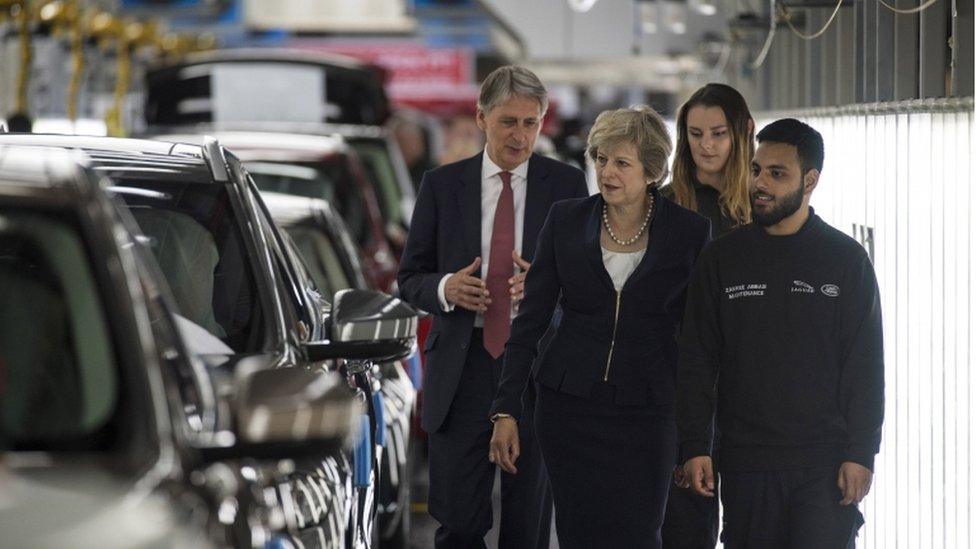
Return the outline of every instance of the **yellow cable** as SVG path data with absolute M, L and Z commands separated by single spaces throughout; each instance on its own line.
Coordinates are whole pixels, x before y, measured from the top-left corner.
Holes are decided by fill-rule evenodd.
M 84 65 L 84 46 L 82 30 L 82 19 L 77 0 L 71 0 L 68 9 L 70 25 L 71 60 L 71 75 L 67 91 L 66 110 L 69 120 L 74 123 L 77 118 L 77 105 Z
M 123 108 L 130 81 L 131 55 L 130 42 L 123 31 L 116 38 L 117 71 L 113 105 L 106 114 L 106 123 L 108 135 L 116 137 L 124 137 L 126 134 L 123 122 Z
M 28 102 L 28 90 L 32 59 L 32 47 L 30 29 L 31 18 L 28 5 L 26 1 L 16 5 L 20 8 L 16 15 L 18 26 L 18 31 L 20 47 L 20 63 L 18 74 L 16 92 L 15 112 L 27 116 Z

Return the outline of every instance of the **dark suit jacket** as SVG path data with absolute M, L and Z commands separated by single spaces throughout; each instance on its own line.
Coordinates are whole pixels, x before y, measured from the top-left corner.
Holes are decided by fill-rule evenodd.
M 606 381 L 615 387 L 615 403 L 625 405 L 672 405 L 674 401 L 677 351 L 676 332 L 683 313 L 687 283 L 698 254 L 709 239 L 710 221 L 667 200 L 655 191 L 656 210 L 645 255 L 618 295 L 604 266 L 600 241 L 603 200 L 600 195 L 557 203 L 550 212 L 539 237 L 535 258 L 526 280 L 526 292 L 506 347 L 504 369 L 492 413 L 521 414 L 521 394 L 532 369 L 539 384 L 566 393 L 588 398 L 595 383 Z M 537 342 L 547 328 L 558 300 L 564 314 L 551 342 L 536 362 Z
M 483 152 L 476 156 L 427 172 L 421 184 L 398 274 L 398 282 L 402 299 L 435 315 L 433 325 L 425 343 L 424 399 L 422 425 L 428 432 L 436 431 L 443 423 L 455 394 L 465 360 L 476 314 L 459 307 L 449 313 L 443 313 L 437 301 L 437 287 L 444 275 L 455 272 L 468 265 L 481 254 L 481 173 Z M 531 262 L 535 253 L 537 236 L 551 205 L 557 201 L 587 195 L 585 176 L 579 169 L 545 157 L 533 154 L 529 160 L 522 241 L 522 257 Z

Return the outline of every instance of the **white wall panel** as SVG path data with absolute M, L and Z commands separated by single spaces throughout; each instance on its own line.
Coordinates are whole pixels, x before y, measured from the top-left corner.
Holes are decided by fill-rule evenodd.
M 974 118 L 972 97 L 857 106 L 766 115 L 760 125 L 784 115 L 798 116 L 825 135 L 826 164 L 811 204 L 825 220 L 871 248 L 882 294 L 886 365 L 886 417 L 873 490 L 861 507 L 867 522 L 858 540 L 858 548 L 949 548 L 976 547 L 976 470 L 976 376 L 970 370 L 976 355 L 976 244 L 974 154 Z

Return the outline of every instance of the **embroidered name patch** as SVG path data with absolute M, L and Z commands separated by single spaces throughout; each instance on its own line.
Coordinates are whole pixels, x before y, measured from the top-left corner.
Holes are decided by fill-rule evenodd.
M 726 296 L 730 300 L 747 297 L 753 297 L 764 296 L 767 287 L 767 283 L 752 283 L 750 284 L 742 284 L 730 286 L 725 288 Z

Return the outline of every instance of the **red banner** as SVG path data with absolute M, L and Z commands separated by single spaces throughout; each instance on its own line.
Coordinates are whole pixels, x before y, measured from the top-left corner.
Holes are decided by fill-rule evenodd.
M 387 93 L 395 102 L 408 102 L 420 100 L 447 99 L 470 95 L 474 89 L 473 97 L 477 97 L 477 87 L 474 81 L 474 50 L 459 48 L 430 48 L 413 43 L 344 42 L 300 43 L 294 45 L 301 49 L 335 53 L 359 59 L 377 65 L 387 71 Z

